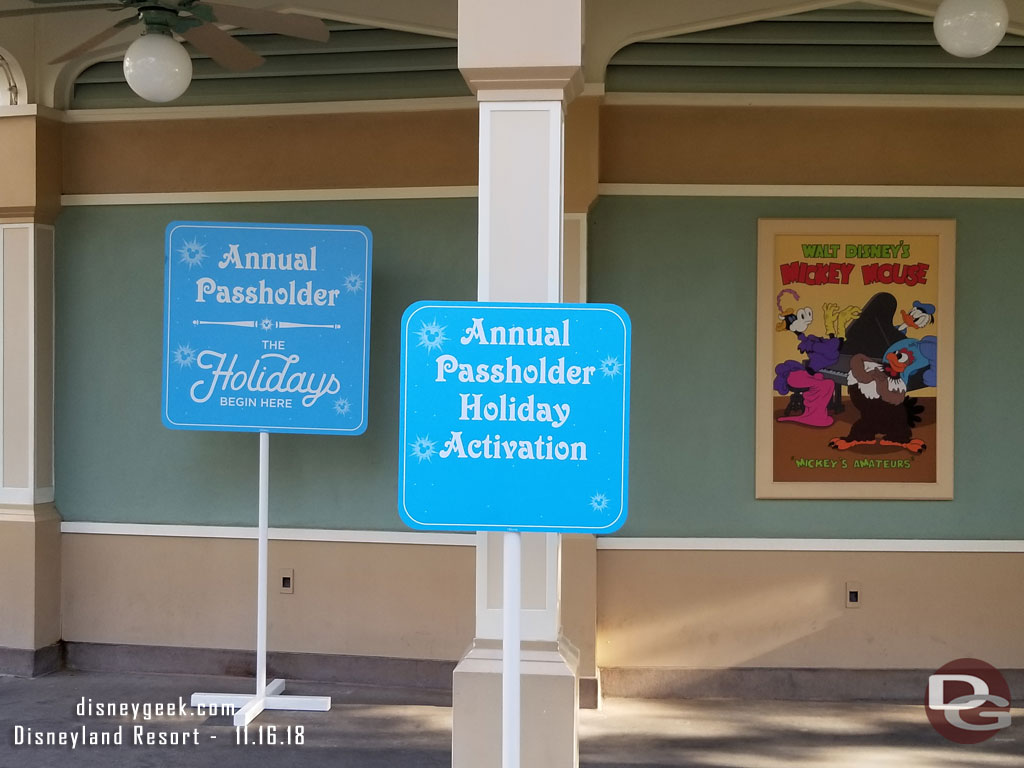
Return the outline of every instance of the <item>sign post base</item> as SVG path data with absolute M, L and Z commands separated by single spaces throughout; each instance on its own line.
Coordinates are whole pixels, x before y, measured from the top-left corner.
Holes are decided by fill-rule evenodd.
M 331 698 L 327 696 L 310 696 L 282 695 L 286 682 L 282 679 L 275 679 L 267 685 L 263 694 L 245 694 L 193 693 L 190 703 L 194 707 L 236 707 L 232 722 L 236 726 L 245 726 L 266 710 L 293 711 L 329 711 L 331 707 Z

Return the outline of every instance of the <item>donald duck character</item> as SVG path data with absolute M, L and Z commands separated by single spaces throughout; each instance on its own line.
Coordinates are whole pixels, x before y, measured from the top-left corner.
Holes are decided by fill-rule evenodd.
M 903 323 L 896 328 L 905 335 L 910 328 L 923 329 L 934 321 L 936 309 L 933 304 L 926 303 L 919 301 L 914 301 L 910 311 L 902 310 L 901 313 Z

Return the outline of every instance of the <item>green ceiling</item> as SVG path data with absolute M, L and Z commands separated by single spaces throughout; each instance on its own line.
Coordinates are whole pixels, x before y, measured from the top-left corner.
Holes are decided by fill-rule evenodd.
M 1024 93 L 1024 38 L 1008 35 L 996 50 L 978 59 L 958 59 L 941 50 L 933 37 L 930 17 L 859 7 L 819 11 L 636 43 L 621 49 L 610 61 L 606 75 L 607 92 L 702 93 L 854 93 L 1015 95 Z M 268 59 L 261 67 L 246 73 L 230 73 L 193 51 L 194 81 L 184 96 L 171 105 L 255 104 L 462 96 L 470 93 L 457 68 L 457 40 L 349 24 L 333 23 L 330 41 L 326 45 L 269 35 L 239 33 L 238 38 Z M 152 106 L 132 94 L 124 80 L 120 60 L 98 63 L 84 70 L 75 82 L 72 107 L 77 109 Z

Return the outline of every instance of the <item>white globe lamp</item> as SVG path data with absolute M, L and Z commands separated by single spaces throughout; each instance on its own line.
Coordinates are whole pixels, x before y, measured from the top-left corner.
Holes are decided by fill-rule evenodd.
M 978 57 L 994 49 L 1006 34 L 1008 23 L 1008 12 L 1003 0 L 943 0 L 936 12 L 933 25 L 936 38 L 942 48 L 953 55 L 964 58 Z
M 192 61 L 184 47 L 168 34 L 155 31 L 148 31 L 129 46 L 125 54 L 123 68 L 126 79 L 132 90 L 142 98 L 152 102 L 169 102 L 181 96 L 189 86 L 192 78 Z

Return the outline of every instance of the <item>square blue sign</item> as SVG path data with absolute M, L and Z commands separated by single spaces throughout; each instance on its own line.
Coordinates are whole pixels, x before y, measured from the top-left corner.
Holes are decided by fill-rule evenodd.
M 348 226 L 176 221 L 166 228 L 162 420 L 171 429 L 346 434 L 361 434 L 367 427 L 368 373 L 372 237 L 366 227 Z
M 612 533 L 626 521 L 627 503 L 631 324 L 627 314 L 618 306 L 598 304 L 517 304 L 420 301 L 407 308 L 402 321 L 400 405 L 399 512 L 406 525 L 419 530 L 498 530 Z

